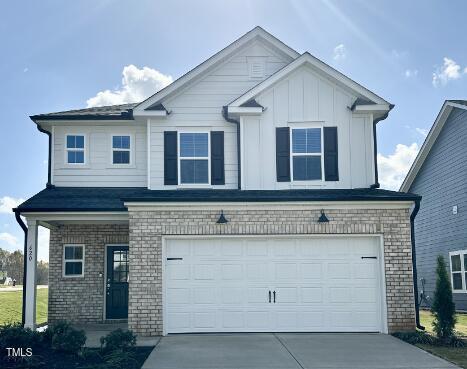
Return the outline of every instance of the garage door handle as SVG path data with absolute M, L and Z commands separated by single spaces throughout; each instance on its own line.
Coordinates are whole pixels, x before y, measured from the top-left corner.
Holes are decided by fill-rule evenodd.
M 270 290 L 268 294 L 269 296 L 269 303 L 271 303 L 271 292 Z
M 377 259 L 377 257 L 375 256 L 362 256 L 361 259 Z
M 273 295 L 274 303 L 276 303 L 276 291 L 273 291 Z
M 167 257 L 167 260 L 183 260 L 183 258 L 177 257 Z

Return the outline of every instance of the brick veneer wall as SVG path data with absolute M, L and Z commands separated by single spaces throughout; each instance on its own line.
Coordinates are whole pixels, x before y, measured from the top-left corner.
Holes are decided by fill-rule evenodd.
M 307 210 L 302 207 L 292 210 L 279 209 L 275 210 L 249 209 L 226 210 L 225 214 L 230 223 L 222 225 L 216 224 L 219 214 L 218 210 L 213 211 L 192 209 L 176 210 L 144 211 L 129 207 L 130 238 L 129 327 L 138 334 L 146 336 L 162 335 L 162 235 L 229 235 L 316 234 L 383 234 L 384 246 L 388 327 L 390 332 L 414 329 L 415 323 L 412 276 L 409 209 L 353 209 L 325 210 L 330 222 L 318 224 L 319 210 Z
M 104 301 L 104 266 L 105 244 L 111 244 L 128 243 L 128 225 L 64 225 L 50 231 L 49 260 L 49 304 L 48 321 L 52 324 L 58 320 L 64 319 L 74 323 L 95 323 L 103 321 Z M 85 244 L 85 254 L 84 277 L 63 277 L 62 263 L 63 251 L 63 244 Z M 99 276 L 100 272 L 103 276 Z

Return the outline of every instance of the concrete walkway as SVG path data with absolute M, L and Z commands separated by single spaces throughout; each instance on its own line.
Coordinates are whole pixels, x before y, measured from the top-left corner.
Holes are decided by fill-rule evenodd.
M 252 369 L 365 369 L 459 369 L 458 367 L 411 345 L 405 343 L 391 336 L 380 334 L 210 334 L 194 335 L 175 335 L 163 337 L 145 362 L 143 369 Z

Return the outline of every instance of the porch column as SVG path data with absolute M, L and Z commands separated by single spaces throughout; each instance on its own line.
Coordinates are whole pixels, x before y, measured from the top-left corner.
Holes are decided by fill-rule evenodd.
M 24 327 L 26 328 L 35 329 L 36 325 L 36 275 L 37 263 L 38 233 L 38 226 L 37 221 L 27 219 L 28 232 L 27 233 L 27 255 L 24 255 L 26 266 L 27 275 L 26 278 L 26 285 L 24 286 L 26 293 L 26 297 L 24 302 L 25 306 L 25 322 Z

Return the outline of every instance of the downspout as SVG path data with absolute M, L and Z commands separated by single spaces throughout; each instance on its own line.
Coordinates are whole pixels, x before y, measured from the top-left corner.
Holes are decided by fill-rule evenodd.
M 411 237 L 412 255 L 413 281 L 414 287 L 414 297 L 415 309 L 416 327 L 421 330 L 425 330 L 425 327 L 420 324 L 419 306 L 418 295 L 418 283 L 416 259 L 415 236 L 415 229 L 414 224 L 415 218 L 419 211 L 420 207 L 420 202 L 421 198 L 415 199 L 415 205 L 412 212 L 410 216 Z
M 390 111 L 394 108 L 394 104 L 389 104 L 389 110 L 382 116 L 373 120 L 373 135 L 374 157 L 374 165 L 375 165 L 374 169 L 375 183 L 370 186 L 370 188 L 375 189 L 379 188 L 380 186 L 378 174 L 377 153 L 377 131 L 376 133 L 377 128 L 376 126 L 379 121 L 385 120 L 388 116 Z
M 54 186 L 52 184 L 51 181 L 51 166 L 52 146 L 52 136 L 51 132 L 48 131 L 43 129 L 32 117 L 30 117 L 36 125 L 38 130 L 42 133 L 45 133 L 48 137 L 48 177 L 46 185 L 46 188 L 50 188 Z
M 237 129 L 236 128 L 237 148 L 237 170 L 238 174 L 237 175 L 238 189 L 241 190 L 241 158 L 240 137 L 240 121 L 232 118 L 229 118 L 228 113 L 228 108 L 227 106 L 223 106 L 222 111 L 222 115 L 223 117 L 227 122 L 235 124 Z
M 24 238 L 23 261 L 23 284 L 22 297 L 23 301 L 22 306 L 22 325 L 24 328 L 25 320 L 25 311 L 26 291 L 26 287 L 27 269 L 26 265 L 27 245 L 27 241 L 28 229 L 27 227 L 21 218 L 20 213 L 17 209 L 13 209 L 15 216 L 16 220 L 22 229 L 24 233 Z

